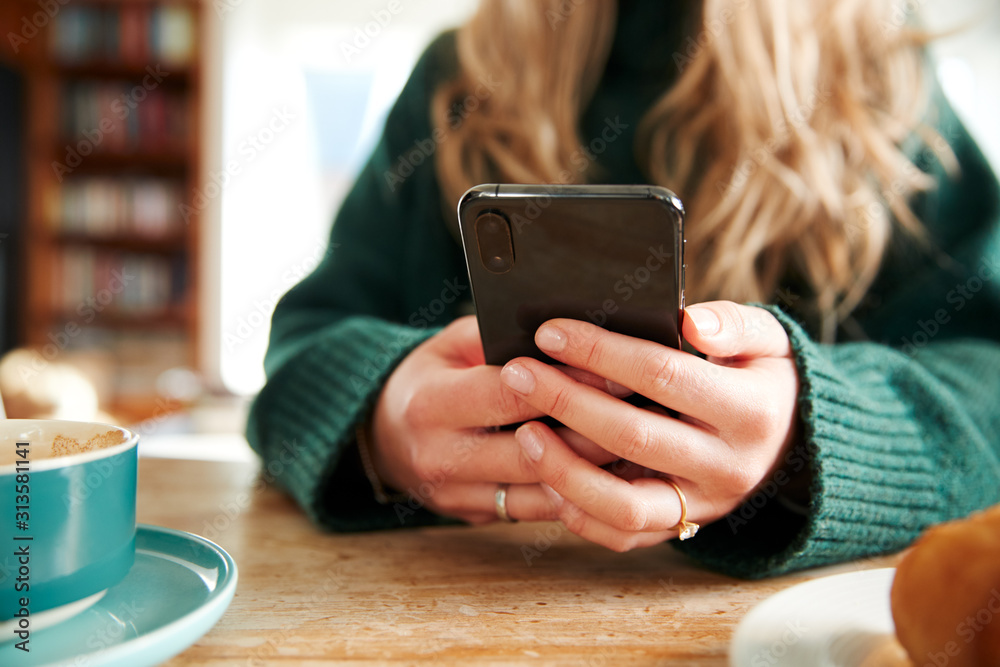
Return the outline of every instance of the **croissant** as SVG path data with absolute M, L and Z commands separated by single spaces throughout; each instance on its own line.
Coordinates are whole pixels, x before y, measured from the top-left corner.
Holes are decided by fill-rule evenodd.
M 1000 505 L 962 519 L 932 527 L 920 536 L 898 565 L 891 591 L 891 608 L 898 639 L 915 665 L 942 667 L 1000 667 Z

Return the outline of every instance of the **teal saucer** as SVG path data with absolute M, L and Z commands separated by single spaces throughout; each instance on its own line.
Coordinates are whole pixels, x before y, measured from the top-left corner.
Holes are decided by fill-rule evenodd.
M 194 534 L 141 524 L 137 527 L 135 562 L 124 579 L 87 610 L 63 622 L 31 633 L 28 653 L 18 650 L 12 641 L 0 642 L 0 665 L 25 666 L 86 665 L 90 667 L 138 667 L 157 664 L 179 653 L 194 643 L 218 621 L 232 600 L 237 585 L 237 568 L 231 557 L 217 545 Z

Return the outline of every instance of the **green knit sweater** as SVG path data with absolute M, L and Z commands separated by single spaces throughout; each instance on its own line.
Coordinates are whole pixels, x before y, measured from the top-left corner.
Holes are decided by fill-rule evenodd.
M 905 548 L 927 526 L 1000 502 L 1000 191 L 988 164 L 947 105 L 937 97 L 930 118 L 959 158 L 961 175 L 951 179 L 927 152 L 917 156 L 918 165 L 938 177 L 939 188 L 914 200 L 913 207 L 930 232 L 931 244 L 923 246 L 898 233 L 868 298 L 838 332 L 838 344 L 818 344 L 801 285 L 793 280 L 771 309 L 790 335 L 800 379 L 799 403 L 804 443 L 786 462 L 792 470 L 808 466 L 812 477 L 811 500 L 804 515 L 782 501 L 779 486 L 766 485 L 730 516 L 703 528 L 696 539 L 677 546 L 708 566 L 733 575 L 753 578 Z M 276 307 L 265 365 L 268 381 L 251 408 L 247 436 L 277 484 L 289 491 L 316 523 L 338 532 L 449 523 L 419 506 L 383 506 L 376 503 L 358 460 L 353 427 L 369 413 L 387 376 L 413 347 L 469 308 L 470 292 L 450 206 L 443 207 L 432 158 L 438 141 L 429 116 L 429 101 L 436 86 L 455 72 L 454 36 L 446 33 L 425 52 L 388 117 L 383 135 L 331 228 L 330 251 L 315 272 L 289 291 Z M 632 154 L 636 125 L 654 98 L 672 82 L 662 74 L 685 48 L 684 29 L 666 16 L 650 16 L 670 3 L 648 3 L 620 20 L 606 73 L 580 124 L 585 145 L 611 126 L 614 139 L 593 145 L 601 182 L 645 183 Z M 487 81 L 479 93 L 488 95 L 491 86 L 518 86 L 518 81 Z

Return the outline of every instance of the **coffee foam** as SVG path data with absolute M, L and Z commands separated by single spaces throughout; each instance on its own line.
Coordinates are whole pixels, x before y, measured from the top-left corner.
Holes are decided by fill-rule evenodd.
M 88 460 L 105 457 L 118 448 L 126 446 L 134 436 L 127 431 L 104 424 L 47 420 L 10 420 L 0 423 L 0 474 L 13 474 L 15 465 L 24 460 L 29 460 L 29 466 L 33 471 L 62 466 L 71 460 L 75 462 L 78 457 Z M 18 449 L 16 443 L 26 442 L 28 447 Z
M 124 443 L 127 437 L 119 430 L 108 430 L 107 432 L 96 435 L 82 443 L 78 439 L 59 434 L 53 438 L 51 449 L 51 458 L 84 453 L 112 447 Z

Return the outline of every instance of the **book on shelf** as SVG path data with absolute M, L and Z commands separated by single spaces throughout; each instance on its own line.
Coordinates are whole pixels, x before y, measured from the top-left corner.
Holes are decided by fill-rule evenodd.
M 189 134 L 188 96 L 182 91 L 148 88 L 127 82 L 75 80 L 62 85 L 62 134 L 68 149 L 75 147 L 79 154 L 169 150 L 180 151 L 186 147 Z
M 153 240 L 175 237 L 183 231 L 183 222 L 179 214 L 184 198 L 181 182 L 161 178 L 103 177 L 69 178 L 47 198 L 50 208 L 48 214 L 51 228 L 58 232 L 110 237 L 133 237 Z
M 143 317 L 167 314 L 183 304 L 186 282 L 186 259 L 182 256 L 164 256 L 87 247 L 70 247 L 60 250 L 56 268 L 54 303 L 65 318 L 76 319 L 81 326 L 98 323 L 102 314 Z
M 186 64 L 192 60 L 195 47 L 195 39 L 193 15 L 190 8 L 177 5 L 165 5 L 155 9 L 152 13 L 151 22 L 151 47 L 154 54 L 166 64 Z
M 55 17 L 52 45 L 54 55 L 59 62 L 69 65 L 119 63 L 140 68 L 152 64 L 187 66 L 194 60 L 196 45 L 194 9 L 187 5 L 169 2 L 159 3 L 132 2 L 117 4 L 100 4 L 64 7 Z

